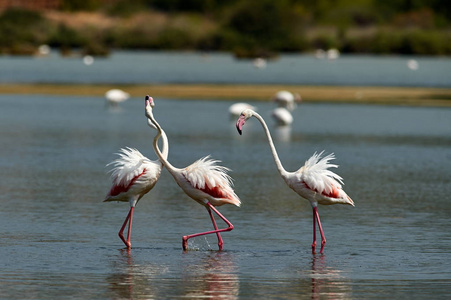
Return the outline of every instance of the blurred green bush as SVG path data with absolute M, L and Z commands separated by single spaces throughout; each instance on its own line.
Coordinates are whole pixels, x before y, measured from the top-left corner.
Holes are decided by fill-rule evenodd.
M 334 48 L 346 53 L 442 55 L 451 55 L 451 6 L 444 0 L 399 0 L 387 1 L 365 0 L 231 0 L 227 1 L 213 0 L 121 0 L 105 3 L 99 0 L 80 1 L 76 0 L 62 0 L 61 10 L 70 18 L 72 12 L 87 11 L 97 15 L 99 19 L 109 20 L 110 25 L 81 24 L 48 18 L 46 13 L 14 8 L 3 11 L 0 15 L 0 54 L 33 54 L 39 45 L 44 44 L 59 48 L 67 52 L 74 48 L 93 55 L 108 55 L 110 48 L 131 49 L 226 51 L 232 52 L 238 57 L 275 56 L 281 52 L 303 52 Z

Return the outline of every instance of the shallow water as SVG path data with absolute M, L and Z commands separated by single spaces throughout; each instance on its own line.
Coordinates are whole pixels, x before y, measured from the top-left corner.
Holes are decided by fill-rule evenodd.
M 281 160 L 287 170 L 295 170 L 316 151 L 335 152 L 340 167 L 335 171 L 345 179 L 345 189 L 357 206 L 320 206 L 319 211 L 327 240 L 324 254 L 311 255 L 311 205 L 285 186 L 277 172 L 261 127 L 255 119 L 247 121 L 242 137 L 238 135 L 226 112 L 230 102 L 156 99 L 155 116 L 166 131 L 170 142 L 170 160 L 175 166 L 182 167 L 209 153 L 232 170 L 236 191 L 243 203 L 242 207 L 223 206 L 218 209 L 235 225 L 234 231 L 223 233 L 224 251 L 218 253 L 215 237 L 192 239 L 189 251 L 181 251 L 181 237 L 186 234 L 208 230 L 212 227 L 205 209 L 184 195 L 165 170 L 155 188 L 141 200 L 135 211 L 131 251 L 125 251 L 117 233 L 128 211 L 127 203 L 102 203 L 110 182 L 105 167 L 120 147 L 130 146 L 138 149 L 151 159 L 156 159 L 151 146 L 154 133 L 146 124 L 143 99 L 132 99 L 117 109 L 106 109 L 102 98 L 89 97 L 21 96 L 1 95 L 0 100 L 0 158 L 1 192 L 0 287 L 3 299 L 45 299 L 65 297 L 83 299 L 174 299 L 178 298 L 273 299 L 400 299 L 449 298 L 451 294 L 451 235 L 449 230 L 451 213 L 451 109 L 433 108 L 336 104 L 301 104 L 294 113 L 295 121 L 291 128 L 276 128 L 270 117 L 271 103 L 254 102 L 273 133 Z
M 338 60 L 316 59 L 313 55 L 305 54 L 281 55 L 278 59 L 269 61 L 265 69 L 256 69 L 250 60 L 235 60 L 232 55 L 224 53 L 168 52 L 143 52 L 117 51 L 107 58 L 96 58 L 92 65 L 84 65 L 81 57 L 62 57 L 55 52 L 46 57 L 18 57 L 0 56 L 0 83 L 49 83 L 122 84 L 195 83 L 262 84 L 330 85 L 377 86 L 451 87 L 451 61 L 450 57 L 341 55 Z M 416 60 L 419 66 L 417 70 L 408 69 L 407 62 L 412 59 Z

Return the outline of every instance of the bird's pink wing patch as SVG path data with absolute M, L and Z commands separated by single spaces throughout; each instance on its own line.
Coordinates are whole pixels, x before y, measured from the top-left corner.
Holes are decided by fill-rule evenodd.
M 304 181 L 303 180 L 303 185 L 309 189 L 317 193 L 319 193 L 323 195 L 324 196 L 332 198 L 340 198 L 339 193 L 340 195 L 340 189 L 334 186 L 331 187 L 331 192 L 327 193 L 325 192 L 327 191 L 320 191 L 314 188 L 312 188 Z
M 142 172 L 134 177 L 132 179 L 128 184 L 123 184 L 113 185 L 109 193 L 110 196 L 116 196 L 122 193 L 124 193 L 128 191 L 138 178 L 145 174 L 146 170 L 145 167 Z
M 228 194 L 224 192 L 224 191 L 221 187 L 215 186 L 211 188 L 208 187 L 208 185 L 204 185 L 206 186 L 202 189 L 199 189 L 202 191 L 206 193 L 215 198 L 228 198 Z

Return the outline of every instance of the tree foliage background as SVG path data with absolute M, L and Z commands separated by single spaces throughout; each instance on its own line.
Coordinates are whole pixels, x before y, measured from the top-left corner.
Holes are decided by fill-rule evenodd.
M 437 55 L 451 55 L 451 7 L 448 0 L 267 0 L 120 0 L 113 1 L 91 0 L 62 0 L 59 13 L 60 18 L 50 17 L 50 12 L 31 12 L 16 8 L 3 11 L 0 16 L 0 52 L 7 53 L 30 51 L 43 42 L 55 47 L 68 48 L 78 47 L 93 53 L 106 53 L 109 48 L 140 49 L 182 49 L 210 51 L 232 51 L 238 56 L 270 56 L 282 52 L 300 52 L 311 51 L 317 48 L 336 48 L 343 52 L 386 54 L 391 53 Z M 84 22 L 81 17 L 77 25 L 74 16 L 83 12 L 111 21 L 107 27 Z

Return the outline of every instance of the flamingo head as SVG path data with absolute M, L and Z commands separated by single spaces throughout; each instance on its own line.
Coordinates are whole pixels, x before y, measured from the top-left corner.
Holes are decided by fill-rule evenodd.
M 149 119 L 152 115 L 152 110 L 155 105 L 153 98 L 148 95 L 146 95 L 145 100 L 146 115 Z
M 154 102 L 153 98 L 148 95 L 146 95 L 145 98 L 145 102 L 146 108 L 149 104 L 152 108 L 155 106 L 155 102 Z
M 151 120 L 153 118 L 153 114 L 152 112 L 153 108 L 155 105 L 153 98 L 148 95 L 146 95 L 145 100 L 145 114 L 147 118 L 147 122 L 149 126 L 155 129 L 157 129 Z
M 241 135 L 242 133 L 242 129 L 246 121 L 256 113 L 252 110 L 250 109 L 246 109 L 242 111 L 236 123 L 236 127 L 239 134 Z

